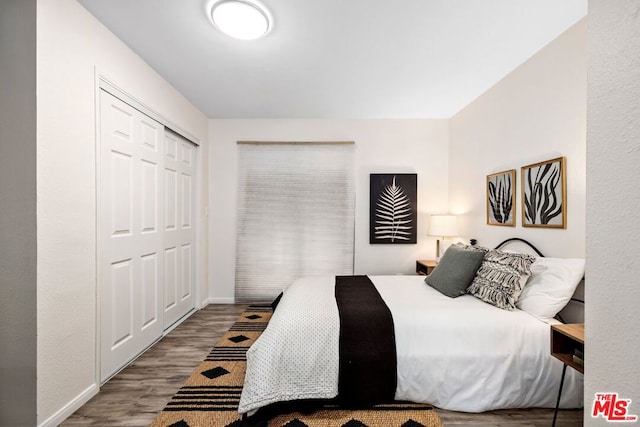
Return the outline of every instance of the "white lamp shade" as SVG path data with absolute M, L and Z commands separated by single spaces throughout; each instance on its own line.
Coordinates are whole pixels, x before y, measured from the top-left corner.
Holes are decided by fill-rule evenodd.
M 431 215 L 428 234 L 432 236 L 449 237 L 458 236 L 458 231 L 457 216 L 453 215 Z

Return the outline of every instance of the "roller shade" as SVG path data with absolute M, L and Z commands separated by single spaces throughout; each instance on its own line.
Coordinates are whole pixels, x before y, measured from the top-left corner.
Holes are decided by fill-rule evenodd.
M 236 301 L 265 301 L 273 299 L 289 284 L 298 277 L 307 276 L 353 274 L 355 193 L 354 188 L 354 143 L 239 143 L 236 255 Z

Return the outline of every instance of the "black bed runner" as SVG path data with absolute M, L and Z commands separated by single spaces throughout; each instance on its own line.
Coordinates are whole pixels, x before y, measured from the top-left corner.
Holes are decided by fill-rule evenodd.
M 339 361 L 339 386 L 338 399 L 341 405 L 352 407 L 364 407 L 379 403 L 393 401 L 395 394 L 397 380 L 395 339 L 393 319 L 389 309 L 368 276 L 336 276 L 335 294 L 340 318 Z

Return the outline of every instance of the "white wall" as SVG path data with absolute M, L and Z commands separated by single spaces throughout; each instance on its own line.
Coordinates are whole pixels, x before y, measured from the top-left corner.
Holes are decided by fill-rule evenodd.
M 209 293 L 211 302 L 232 302 L 234 297 L 237 170 L 237 140 L 288 141 L 355 141 L 356 201 L 355 274 L 415 273 L 415 260 L 435 257 L 435 239 L 426 236 L 429 213 L 445 213 L 448 208 L 448 120 L 352 120 L 346 119 L 308 120 L 302 119 L 280 120 L 214 120 L 210 120 L 210 163 L 211 171 L 209 216 L 210 230 L 210 248 Z M 369 173 L 418 173 L 418 243 L 414 245 L 369 245 Z
M 96 391 L 96 294 L 96 144 L 95 69 L 150 108 L 200 139 L 203 177 L 207 174 L 208 119 L 116 37 L 104 27 L 75 0 L 40 0 L 37 4 L 37 195 L 38 256 L 37 317 L 38 419 L 39 423 L 53 424 L 62 419 Z M 203 282 L 207 281 L 204 263 L 199 269 Z M 208 190 L 204 181 L 202 197 L 206 204 Z M 202 239 L 201 244 L 205 261 L 207 239 Z M 205 221 L 199 235 L 208 235 Z M 206 287 L 202 293 L 206 300 Z
M 508 237 L 523 237 L 535 244 L 548 256 L 585 256 L 585 206 L 586 96 L 586 19 L 583 19 L 536 54 L 452 118 L 450 124 L 450 192 L 451 212 L 463 215 L 461 221 L 462 235 L 477 238 L 481 245 L 491 247 Z M 522 228 L 519 167 L 565 155 L 567 159 L 567 230 Z M 510 169 L 517 170 L 516 227 L 486 226 L 486 175 Z
M 36 273 L 36 116 L 36 0 L 10 0 L 0 2 L 0 240 L 1 244 L 0 255 L 0 426 L 33 426 L 36 421 Z
M 603 0 L 589 0 L 587 171 L 587 263 L 585 360 L 587 374 L 585 384 L 585 426 L 605 425 L 604 419 L 592 419 L 589 412 L 596 392 L 618 392 L 620 398 L 631 399 L 630 414 L 640 416 L 640 373 L 638 352 L 640 348 L 638 340 L 640 289 L 637 282 L 640 275 L 640 223 L 637 218 L 640 207 L 640 26 L 640 3 L 636 0 L 622 0 L 614 2 Z

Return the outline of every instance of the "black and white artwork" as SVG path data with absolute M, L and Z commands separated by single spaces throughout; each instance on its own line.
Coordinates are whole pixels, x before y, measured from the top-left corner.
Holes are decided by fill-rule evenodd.
M 486 187 L 487 201 L 487 225 L 510 226 L 515 226 L 515 185 L 516 169 L 506 171 L 487 175 Z
M 370 244 L 415 244 L 417 237 L 417 174 L 370 174 Z
M 566 228 L 566 188 L 565 157 L 562 157 L 525 166 L 521 168 L 522 190 L 522 221 L 524 227 L 537 227 Z

